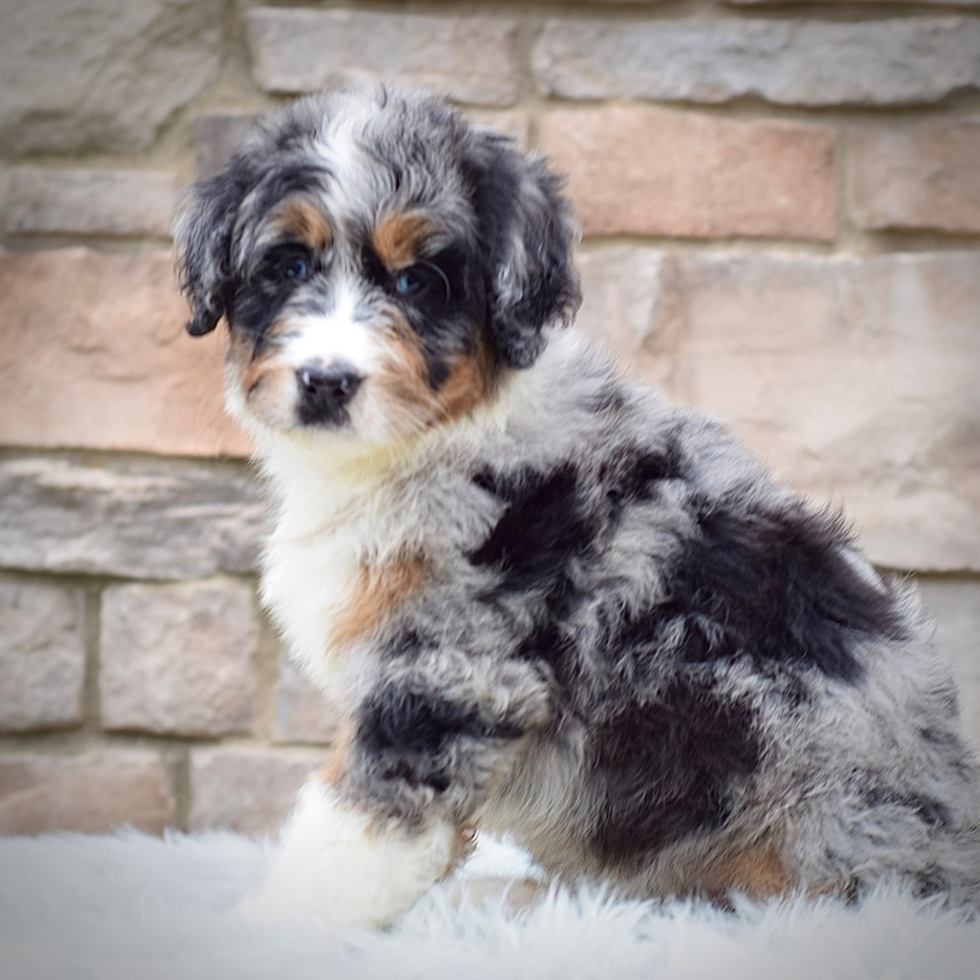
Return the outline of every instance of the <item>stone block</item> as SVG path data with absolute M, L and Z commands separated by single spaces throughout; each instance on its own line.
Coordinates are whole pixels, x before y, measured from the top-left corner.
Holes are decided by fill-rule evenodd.
M 219 571 L 246 573 L 255 570 L 264 509 L 257 488 L 241 464 L 204 465 L 187 461 L 158 461 L 110 459 L 101 464 L 56 457 L 7 458 L 0 461 L 0 567 L 52 572 L 94 574 L 156 579 L 203 578 Z
M 849 210 L 855 225 L 867 229 L 933 229 L 948 232 L 980 233 L 980 119 L 944 119 L 892 128 L 860 127 L 851 131 L 848 182 Z
M 84 595 L 79 589 L 46 582 L 22 581 L 0 578 L 0 731 L 9 732 L 75 726 L 83 721 L 83 691 L 85 667 L 84 627 Z
M 783 121 L 734 121 L 696 113 L 680 113 L 647 106 L 610 106 L 602 109 L 558 110 L 545 114 L 540 122 L 540 147 L 568 177 L 567 187 L 586 235 L 627 234 L 713 238 L 737 236 L 759 236 L 827 240 L 835 236 L 834 135 L 829 128 Z
M 102 594 L 99 691 L 103 727 L 110 730 L 135 730 L 163 734 L 212 737 L 252 731 L 255 711 L 257 632 L 251 588 L 237 581 L 213 580 L 175 584 L 131 584 L 108 587 Z
M 17 167 L 10 170 L 7 196 L 6 227 L 8 232 L 61 233 L 91 235 L 168 237 L 174 213 L 176 178 L 173 173 L 154 171 L 90 170 L 53 170 L 34 167 Z
M 155 751 L 135 749 L 107 749 L 77 756 L 58 756 L 27 752 L 0 754 L 0 834 L 33 834 L 64 831 L 102 834 L 127 825 L 151 833 L 160 833 L 175 821 L 176 807 L 160 755 Z
M 594 20 L 564 19 L 547 21 L 533 54 L 533 69 L 542 93 L 572 98 L 643 98 L 720 104 L 744 97 L 758 97 L 773 103 L 808 106 L 928 104 L 954 93 L 980 87 L 980 22 L 965 17 L 949 16 L 848 21 L 765 19 L 729 19 L 672 21 Z
M 196 831 L 226 829 L 251 836 L 273 835 L 277 832 L 293 806 L 298 791 L 309 775 L 323 765 L 328 755 L 322 751 L 297 749 L 227 748 L 194 748 L 191 753 L 191 794 L 190 829 Z
M 0 445 L 42 448 L 79 447 L 110 450 L 128 450 L 175 455 L 246 455 L 251 446 L 223 411 L 223 330 L 202 338 L 190 338 L 183 329 L 190 313 L 174 282 L 173 258 L 168 250 L 129 255 L 99 253 L 75 248 L 27 253 L 0 252 L 0 322 L 4 327 L 4 342 L 0 349 Z
M 937 645 L 952 661 L 960 695 L 960 707 L 964 725 L 976 748 L 980 750 L 980 580 L 967 578 L 919 577 L 918 584 L 924 607 L 935 622 Z
M 662 386 L 673 399 L 721 418 L 775 469 L 776 475 L 817 500 L 841 506 L 860 532 L 860 540 L 878 564 L 899 569 L 948 572 L 980 569 L 980 390 L 976 383 L 976 366 L 980 361 L 980 253 L 948 251 L 867 258 L 755 253 L 677 253 L 621 249 L 610 256 L 599 250 L 581 257 L 588 292 L 581 325 L 591 334 L 602 334 L 608 324 L 626 324 L 609 332 L 639 375 Z M 652 299 L 644 306 L 638 281 L 620 298 L 614 283 L 596 291 L 589 283 L 607 276 L 645 276 Z
M 900 4 L 905 3 L 914 4 L 970 7 L 980 5 L 980 0 L 784 0 L 784 2 L 794 4 L 794 6 L 811 5 L 818 9 L 823 8 L 830 4 L 832 11 L 836 3 L 853 3 L 858 5 L 889 4 Z M 761 5 L 770 5 L 773 0 L 725 0 L 726 3 L 748 6 Z
M 70 153 L 113 151 L 129 154 L 147 149 L 173 114 L 196 97 L 217 76 L 221 53 L 222 0 L 33 0 L 0 4 L 0 145 L 10 154 L 45 152 Z
M 255 114 L 223 112 L 197 115 L 192 122 L 192 134 L 196 159 L 196 178 L 201 181 L 216 173 L 227 163 L 231 156 L 241 145 L 259 117 Z
M 506 17 L 385 13 L 363 10 L 321 10 L 257 8 L 245 14 L 255 80 L 265 91 L 290 93 L 309 92 L 361 78 L 379 78 L 437 90 L 459 102 L 496 106 L 512 105 L 517 98 L 520 75 L 516 46 L 518 20 Z
M 277 742 L 295 742 L 319 744 L 331 744 L 337 735 L 338 717 L 336 710 L 327 702 L 323 694 L 311 684 L 290 661 L 283 659 L 280 666 L 279 685 L 277 693 L 274 737 Z

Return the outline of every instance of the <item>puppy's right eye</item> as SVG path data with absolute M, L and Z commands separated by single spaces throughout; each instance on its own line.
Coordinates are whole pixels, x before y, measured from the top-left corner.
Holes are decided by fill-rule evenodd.
M 313 259 L 305 249 L 294 247 L 288 247 L 283 249 L 275 250 L 267 257 L 263 265 L 263 276 L 274 282 L 288 281 L 295 282 L 304 282 L 309 280 L 313 271 Z

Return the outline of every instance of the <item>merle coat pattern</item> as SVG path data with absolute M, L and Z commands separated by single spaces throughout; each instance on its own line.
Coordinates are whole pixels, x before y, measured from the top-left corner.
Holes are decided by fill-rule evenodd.
M 505 138 L 469 125 L 435 98 L 385 89 L 365 89 L 302 100 L 270 117 L 220 175 L 196 187 L 178 227 L 179 262 L 196 336 L 228 319 L 228 407 L 253 433 L 277 514 L 264 559 L 263 595 L 299 664 L 340 707 L 346 733 L 332 763 L 304 792 L 257 910 L 316 912 L 336 921 L 383 923 L 402 910 L 462 856 L 472 827 L 511 832 L 555 875 L 605 879 L 630 896 L 771 894 L 798 889 L 854 897 L 882 878 L 896 877 L 918 894 L 942 892 L 955 902 L 980 903 L 980 795 L 977 772 L 961 737 L 953 684 L 910 592 L 881 578 L 862 556 L 839 516 L 814 509 L 783 488 L 721 427 L 622 376 L 611 362 L 566 329 L 579 299 L 571 253 L 576 234 L 556 177 Z

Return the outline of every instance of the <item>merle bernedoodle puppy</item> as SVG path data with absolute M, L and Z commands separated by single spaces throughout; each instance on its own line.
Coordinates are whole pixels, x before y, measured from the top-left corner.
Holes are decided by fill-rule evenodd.
M 835 894 L 853 897 L 882 879 L 897 878 L 917 894 L 942 892 L 953 902 L 980 902 L 980 781 L 960 732 L 954 686 L 912 594 L 878 576 L 837 516 L 812 508 L 772 480 L 763 466 L 719 426 L 628 379 L 569 329 L 580 295 L 571 255 L 577 236 L 568 204 L 546 163 L 427 95 L 384 88 L 363 88 L 299 100 L 268 117 L 220 174 L 194 187 L 177 227 L 178 261 L 195 337 L 227 322 L 227 404 L 252 436 L 273 497 L 274 525 L 263 558 L 262 595 L 299 666 L 339 706 L 344 731 L 330 764 L 305 786 L 253 910 L 268 914 L 313 913 L 337 923 L 385 924 L 465 856 L 474 828 L 510 833 L 556 876 L 608 881 L 628 896 Z

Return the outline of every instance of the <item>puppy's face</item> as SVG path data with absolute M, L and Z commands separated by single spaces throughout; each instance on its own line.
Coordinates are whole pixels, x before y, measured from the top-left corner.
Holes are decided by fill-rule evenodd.
M 176 231 L 183 285 L 194 307 L 191 334 L 207 333 L 224 314 L 229 327 L 228 366 L 229 402 L 238 414 L 272 431 L 334 430 L 374 443 L 392 442 L 461 416 L 489 397 L 502 370 L 529 365 L 541 347 L 541 331 L 549 321 L 568 319 L 577 303 L 577 286 L 569 258 L 574 233 L 554 177 L 502 137 L 471 128 L 455 113 L 429 97 L 374 90 L 325 96 L 296 103 L 271 118 L 220 175 L 199 186 Z

